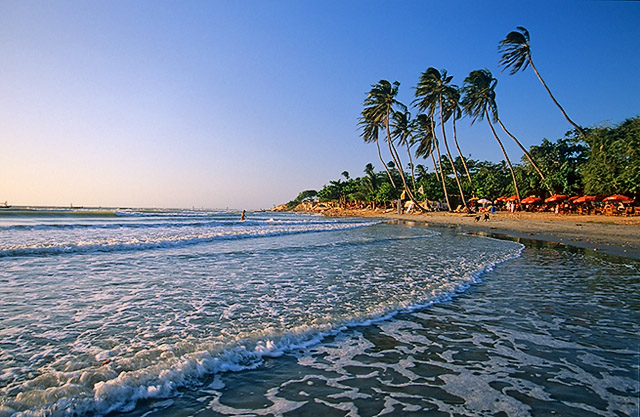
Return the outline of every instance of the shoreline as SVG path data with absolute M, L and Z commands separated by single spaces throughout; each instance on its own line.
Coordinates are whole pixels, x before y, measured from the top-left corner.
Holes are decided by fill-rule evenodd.
M 409 214 L 385 213 L 369 210 L 339 209 L 333 208 L 321 214 L 333 217 L 368 217 L 417 223 L 432 226 L 456 228 L 459 232 L 498 235 L 514 238 L 537 240 L 571 246 L 631 259 L 640 260 L 640 217 L 581 215 L 556 215 L 552 213 L 535 213 L 523 212 L 509 213 L 501 212 L 491 215 L 488 221 L 476 221 L 476 215 L 444 212 L 437 213 Z

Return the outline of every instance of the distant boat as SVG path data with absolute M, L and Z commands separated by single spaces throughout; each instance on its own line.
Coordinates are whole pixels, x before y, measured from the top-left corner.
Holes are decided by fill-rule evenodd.
M 7 204 L 9 203 L 6 201 L 3 203 L 4 204 L 0 206 L 0 208 L 11 208 L 12 206 Z

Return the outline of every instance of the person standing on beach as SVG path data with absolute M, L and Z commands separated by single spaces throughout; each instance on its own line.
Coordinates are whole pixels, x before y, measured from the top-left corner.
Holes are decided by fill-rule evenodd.
M 241 214 L 241 216 L 240 220 L 243 221 L 245 220 L 245 215 L 246 211 L 244 209 Z

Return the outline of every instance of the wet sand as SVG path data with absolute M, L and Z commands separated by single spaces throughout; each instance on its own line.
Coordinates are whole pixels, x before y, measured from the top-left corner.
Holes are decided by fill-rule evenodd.
M 385 213 L 381 211 L 332 209 L 322 213 L 331 216 L 355 216 L 372 217 L 422 223 L 431 226 L 456 228 L 461 233 L 484 233 L 539 240 L 578 247 L 623 257 L 640 260 L 640 217 L 589 215 L 556 215 L 552 213 L 540 213 L 518 212 L 514 214 L 503 212 L 491 215 L 488 221 L 476 221 L 476 215 L 440 212 L 441 213 L 409 214 Z

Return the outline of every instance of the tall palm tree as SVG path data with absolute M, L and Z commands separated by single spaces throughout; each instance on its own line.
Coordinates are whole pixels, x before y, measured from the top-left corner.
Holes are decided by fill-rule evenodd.
M 505 149 L 501 141 L 496 133 L 492 121 L 497 122 L 497 105 L 495 99 L 495 88 L 497 81 L 488 69 L 473 70 L 464 80 L 463 93 L 461 104 L 464 112 L 472 118 L 472 125 L 477 119 L 481 120 L 485 117 L 492 132 L 502 151 L 511 173 L 515 190 L 518 200 L 520 200 L 520 195 L 514 171 Z
M 551 98 L 568 122 L 585 138 L 585 133 L 583 128 L 570 119 L 563 107 L 558 103 L 545 82 L 540 75 L 531 58 L 530 36 L 526 28 L 518 26 L 516 31 L 510 32 L 503 40 L 499 42 L 499 52 L 503 53 L 498 65 L 503 66 L 503 70 L 510 69 L 511 76 L 521 70 L 525 70 L 529 64 Z
M 390 129 L 390 116 L 394 110 L 394 106 L 406 111 L 406 106 L 396 100 L 400 83 L 396 81 L 392 84 L 386 80 L 382 80 L 373 85 L 367 97 L 364 102 L 365 108 L 362 113 L 368 124 L 373 124 L 384 127 L 387 141 L 392 158 L 399 169 L 398 170 L 403 183 L 404 191 L 419 209 L 426 211 L 415 198 L 406 182 L 401 162 L 391 138 Z
M 392 128 L 391 132 L 391 136 L 393 139 L 397 139 L 399 144 L 405 146 L 407 150 L 412 180 L 413 190 L 415 193 L 416 186 L 414 166 L 411 154 L 411 146 L 413 143 L 411 113 L 407 112 L 397 111 L 393 113 L 391 125 Z
M 430 66 L 421 76 L 415 91 L 416 100 L 414 101 L 420 111 L 427 111 L 431 114 L 435 114 L 436 109 L 438 110 L 443 141 L 452 170 L 458 187 L 464 208 L 468 209 L 460 181 L 456 170 L 453 161 L 446 136 L 445 124 L 446 118 L 452 114 L 444 110 L 444 102 L 450 100 L 449 97 L 457 93 L 457 87 L 453 86 L 449 84 L 453 77 L 447 75 L 446 69 L 441 72 Z
M 396 186 L 384 160 L 383 160 L 379 144 L 379 123 L 373 118 L 372 111 L 366 108 L 362 111 L 362 116 L 359 120 L 359 124 L 362 129 L 361 135 L 366 143 L 370 143 L 375 142 L 379 158 L 383 166 L 394 189 L 396 188 Z
M 445 181 L 444 174 L 440 166 L 436 162 L 434 156 L 434 150 L 437 152 L 438 162 L 441 162 L 441 157 L 437 138 L 435 135 L 435 125 L 432 117 L 425 114 L 420 114 L 415 117 L 414 130 L 416 131 L 419 138 L 418 146 L 416 150 L 416 156 L 425 158 L 430 155 L 433 163 L 437 178 L 441 183 L 446 202 L 450 210 L 451 207 Z

